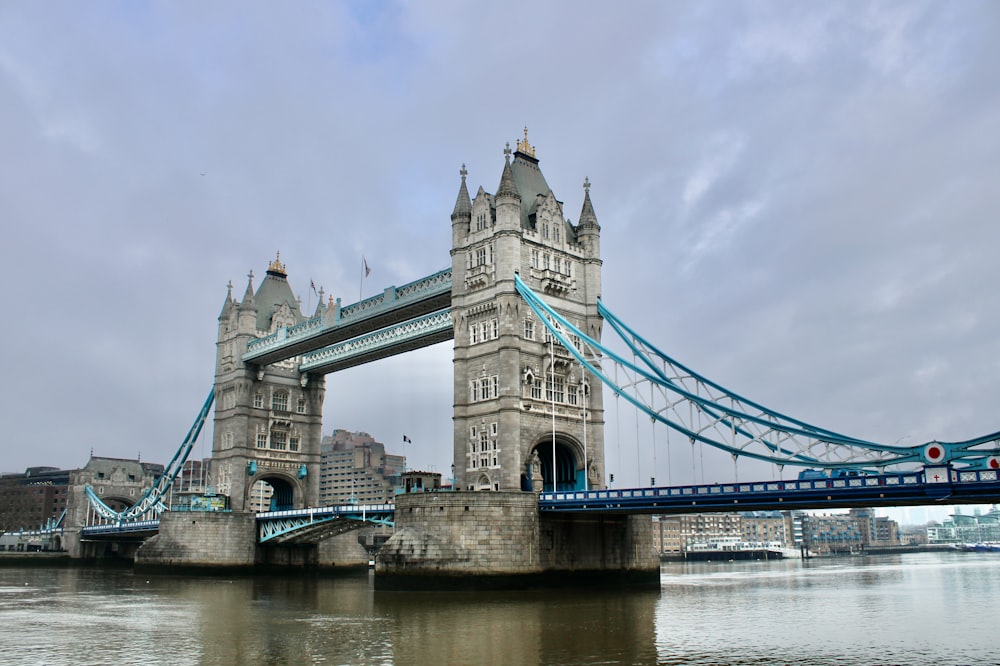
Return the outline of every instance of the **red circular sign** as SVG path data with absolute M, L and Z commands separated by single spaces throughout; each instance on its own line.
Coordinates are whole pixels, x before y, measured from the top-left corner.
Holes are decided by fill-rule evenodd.
M 923 452 L 925 460 L 931 463 L 938 463 L 945 459 L 945 451 L 943 446 L 937 443 L 931 443 L 926 446 Z
M 1000 468 L 1000 458 L 995 456 L 991 456 L 988 460 L 987 464 L 988 468 L 996 470 Z

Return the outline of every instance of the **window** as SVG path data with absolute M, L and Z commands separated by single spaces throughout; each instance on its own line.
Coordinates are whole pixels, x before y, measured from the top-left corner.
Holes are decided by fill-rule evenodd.
M 564 380 L 562 377 L 549 375 L 546 384 L 546 395 L 545 399 L 548 401 L 563 402 L 564 398 Z
M 538 250 L 531 250 L 531 268 L 539 268 L 540 264 L 540 254 Z
M 557 256 L 555 256 L 553 262 L 554 260 L 554 264 L 553 268 L 556 273 L 561 273 L 561 258 Z
M 267 444 L 267 436 L 266 432 L 258 432 L 256 436 L 256 444 L 257 448 L 266 448 Z
M 567 393 L 568 403 L 571 405 L 578 405 L 578 392 L 579 388 L 576 384 L 571 384 L 567 386 Z
M 550 255 L 546 253 L 547 254 L 543 254 L 543 261 L 542 266 L 543 270 L 549 270 L 550 268 Z
M 492 330 L 492 339 L 498 338 L 499 332 L 498 323 L 498 319 L 491 320 Z
M 470 325 L 470 344 L 477 344 L 479 341 L 479 327 L 475 324 Z
M 553 238 L 556 242 L 560 241 L 560 230 L 559 225 L 558 223 L 553 226 Z
M 549 236 L 549 226 L 547 223 L 543 225 L 543 238 L 548 240 Z
M 296 435 L 292 435 L 289 439 L 289 450 L 295 452 L 299 451 L 300 443 L 300 438 Z
M 256 408 L 263 408 L 263 398 L 262 394 L 258 392 L 259 393 L 255 393 L 253 401 L 253 406 Z
M 531 386 L 531 398 L 539 400 L 542 398 L 542 382 L 540 378 L 535 378 Z
M 306 410 L 306 400 L 303 398 L 299 398 L 297 402 L 297 407 L 296 411 L 300 414 L 305 414 Z
M 528 340 L 534 340 L 534 323 L 532 319 L 526 318 L 524 322 L 524 338 Z
M 481 247 L 476 250 L 476 260 L 475 265 L 478 266 L 486 264 L 486 247 Z
M 271 434 L 271 444 L 270 448 L 276 450 L 286 450 L 287 444 L 288 433 L 283 430 L 272 429 Z
M 272 411 L 281 411 L 283 412 L 288 410 L 288 393 L 284 391 L 276 391 L 272 397 Z

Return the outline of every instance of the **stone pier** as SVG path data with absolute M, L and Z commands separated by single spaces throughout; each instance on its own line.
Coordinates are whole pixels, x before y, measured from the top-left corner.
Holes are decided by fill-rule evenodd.
M 509 588 L 604 583 L 659 586 L 659 562 L 654 546 L 652 524 L 647 516 L 609 516 L 570 515 L 540 516 L 536 494 L 529 492 L 447 492 L 398 495 L 396 499 L 396 533 L 380 550 L 376 564 L 375 588 L 381 589 Z
M 367 569 L 369 557 L 365 549 L 358 541 L 357 532 L 350 532 L 326 539 L 318 543 L 294 544 L 258 544 L 256 540 L 256 525 L 255 514 L 250 512 L 167 512 L 161 515 L 158 534 L 146 540 L 135 553 L 134 564 L 140 568 L 172 568 L 245 570 L 274 568 L 292 571 L 306 569 Z

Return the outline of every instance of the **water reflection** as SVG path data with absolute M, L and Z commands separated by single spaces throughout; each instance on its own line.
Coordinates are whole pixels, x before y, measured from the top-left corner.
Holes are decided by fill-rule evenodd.
M 1000 560 L 985 554 L 935 554 L 876 559 L 862 558 L 774 562 L 695 563 L 664 566 L 661 591 L 609 590 L 414 593 L 374 591 L 368 576 L 341 578 L 283 577 L 235 578 L 134 575 L 130 570 L 0 568 L 0 653 L 8 663 L 95 664 L 141 661 L 148 664 L 492 664 L 744 664 L 781 663 L 817 666 L 847 663 L 961 664 L 994 662 L 990 621 L 995 596 L 1000 589 Z

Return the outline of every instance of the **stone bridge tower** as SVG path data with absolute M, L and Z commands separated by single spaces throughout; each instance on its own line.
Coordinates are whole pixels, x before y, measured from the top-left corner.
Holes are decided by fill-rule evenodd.
M 264 279 L 254 293 L 252 271 L 242 301 L 233 299 L 231 283 L 219 317 L 215 385 L 215 416 L 213 442 L 212 479 L 218 493 L 229 496 L 232 510 L 249 510 L 251 490 L 257 480 L 266 481 L 272 488 L 272 508 L 298 508 L 318 505 L 318 477 L 325 380 L 322 375 L 299 375 L 296 358 L 262 367 L 242 363 L 250 339 L 264 336 L 306 320 L 287 280 L 287 274 L 279 256 L 269 265 Z M 323 306 L 321 296 L 318 315 Z
M 456 488 L 462 490 L 527 490 L 552 489 L 555 476 L 557 489 L 604 488 L 604 421 L 602 388 L 560 344 L 551 342 L 547 330 L 515 291 L 515 272 L 554 308 L 594 339 L 600 340 L 602 321 L 596 308 L 601 286 L 600 229 L 590 200 L 589 181 L 585 180 L 582 210 L 576 226 L 563 216 L 563 207 L 546 182 L 526 133 L 512 154 L 508 143 L 500 182 L 494 195 L 481 188 L 470 198 L 463 165 L 459 192 L 452 217 L 452 311 L 454 326 L 454 452 Z

